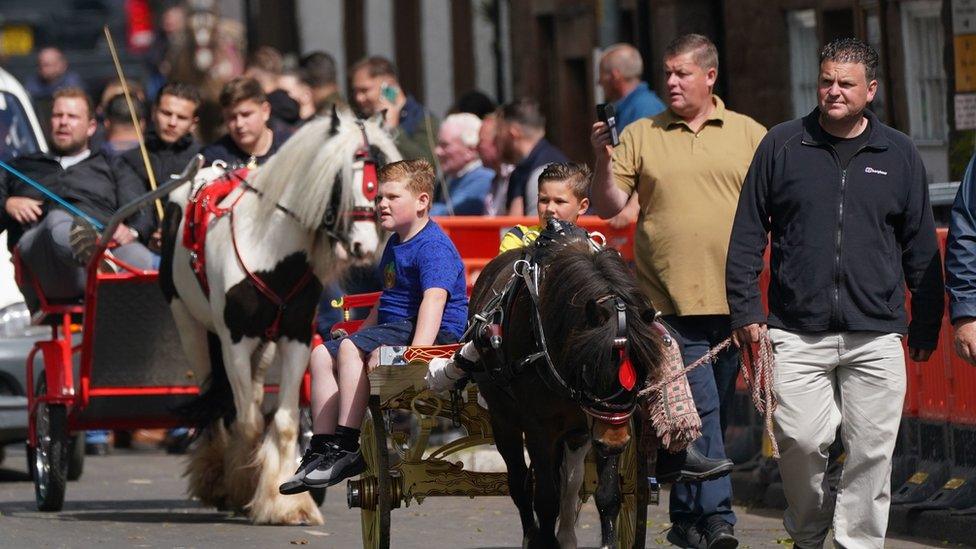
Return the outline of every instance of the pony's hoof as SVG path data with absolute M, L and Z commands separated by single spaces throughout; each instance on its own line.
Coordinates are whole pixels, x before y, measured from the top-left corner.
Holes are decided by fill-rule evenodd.
M 273 522 L 280 525 L 305 526 L 319 526 L 324 524 L 324 519 L 320 511 L 316 508 L 300 508 L 292 511 L 285 516 L 281 517 L 280 521 Z

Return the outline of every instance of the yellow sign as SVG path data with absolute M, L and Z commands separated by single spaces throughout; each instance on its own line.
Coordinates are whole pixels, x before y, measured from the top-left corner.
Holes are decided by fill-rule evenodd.
M 31 27 L 24 25 L 12 25 L 0 29 L 0 54 L 5 55 L 25 55 L 30 53 L 34 48 L 33 33 Z
M 957 92 L 961 92 L 976 91 L 976 34 L 954 36 L 955 78 L 956 85 L 955 88 Z

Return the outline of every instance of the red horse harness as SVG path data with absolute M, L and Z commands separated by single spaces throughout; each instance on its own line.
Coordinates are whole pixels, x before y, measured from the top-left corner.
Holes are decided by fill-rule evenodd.
M 209 298 L 210 290 L 206 272 L 206 237 L 209 226 L 215 220 L 225 215 L 229 216 L 231 241 L 239 266 L 256 290 L 277 307 L 277 312 L 274 320 L 264 333 L 266 340 L 276 340 L 279 334 L 281 319 L 288 304 L 308 285 L 314 275 L 310 266 L 283 298 L 259 277 L 247 268 L 240 253 L 234 228 L 233 210 L 246 192 L 253 192 L 261 197 L 261 191 L 250 186 L 245 180 L 250 170 L 245 167 L 226 173 L 212 182 L 201 187 L 191 198 L 186 209 L 182 244 L 189 251 L 191 268 L 205 295 Z M 355 152 L 355 160 L 363 161 L 362 178 L 362 194 L 369 200 L 374 200 L 378 191 L 378 182 L 376 166 L 362 122 L 356 121 L 363 135 L 363 145 Z M 339 241 L 345 240 L 336 230 L 340 223 L 339 204 L 339 185 L 333 187 L 332 197 L 320 228 Z M 375 221 L 375 207 L 354 207 L 343 216 L 352 221 Z M 220 203 L 238 188 L 240 193 L 228 207 L 221 207 Z M 293 212 L 280 205 L 275 205 L 278 209 L 293 218 L 298 218 Z

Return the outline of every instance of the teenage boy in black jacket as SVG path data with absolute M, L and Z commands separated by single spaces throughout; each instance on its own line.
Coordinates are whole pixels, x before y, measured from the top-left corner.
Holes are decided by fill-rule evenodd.
M 758 148 L 741 193 L 727 258 L 727 292 L 737 344 L 756 342 L 768 324 L 776 361 L 773 389 L 780 403 L 775 412 L 776 436 L 781 452 L 780 467 L 788 506 L 783 523 L 798 547 L 821 547 L 831 526 L 836 544 L 847 547 L 883 547 L 889 509 L 891 459 L 904 400 L 906 376 L 901 340 L 907 331 L 910 356 L 915 361 L 926 361 L 936 346 L 943 312 L 943 279 L 924 167 L 910 138 L 884 125 L 866 107 L 876 93 L 877 52 L 859 40 L 843 39 L 828 44 L 821 53 L 818 106 L 809 116 L 773 127 Z M 835 503 L 822 489 L 828 451 L 839 425 L 847 455 Z M 758 284 L 768 232 L 772 241 L 768 318 L 763 312 Z M 912 322 L 906 323 L 905 286 L 912 292 Z

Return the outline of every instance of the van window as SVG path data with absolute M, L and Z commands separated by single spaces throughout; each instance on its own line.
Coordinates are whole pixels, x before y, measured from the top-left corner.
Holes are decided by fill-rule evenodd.
M 21 155 L 37 152 L 39 148 L 38 142 L 28 119 L 24 108 L 16 96 L 7 92 L 0 91 L 0 160 L 6 161 Z

